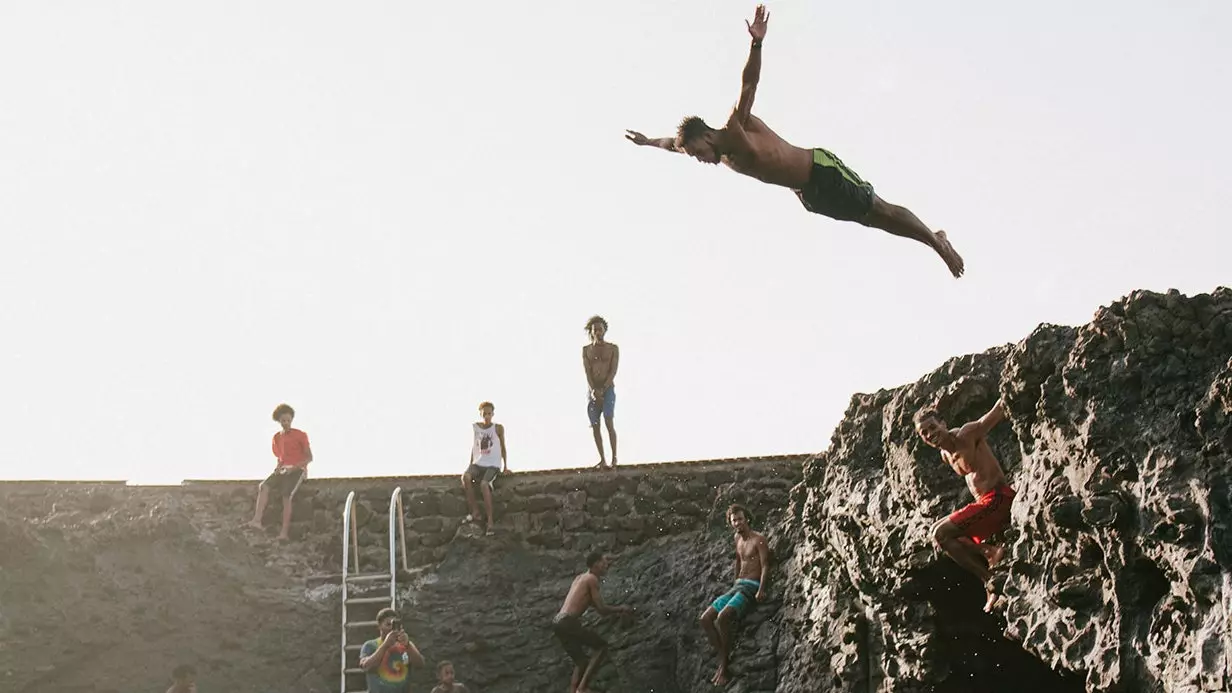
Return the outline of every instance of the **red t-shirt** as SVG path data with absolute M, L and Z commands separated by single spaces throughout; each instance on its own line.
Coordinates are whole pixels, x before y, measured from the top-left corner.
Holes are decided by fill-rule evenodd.
M 309 441 L 306 433 L 298 429 L 292 428 L 284 432 L 280 431 L 273 436 L 272 445 L 272 451 L 278 461 L 278 466 L 286 466 L 306 468 L 308 463 Z

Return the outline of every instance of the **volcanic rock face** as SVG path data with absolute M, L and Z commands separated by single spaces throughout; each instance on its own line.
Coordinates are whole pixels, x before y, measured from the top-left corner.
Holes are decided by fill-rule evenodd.
M 1020 344 L 950 361 L 918 382 L 895 390 L 855 397 L 827 452 L 807 464 L 783 531 L 798 535 L 786 580 L 793 585 L 784 609 L 780 691 L 1223 691 L 1232 683 L 1228 616 L 1232 602 L 1229 474 L 1232 470 L 1232 291 L 1222 288 L 1212 294 L 1189 297 L 1140 292 L 1101 310 L 1081 329 L 1043 325 Z M 1003 588 L 1004 619 L 981 614 L 982 587 L 932 548 L 930 526 L 970 500 L 966 487 L 913 432 L 912 416 L 919 407 L 936 404 L 952 427 L 977 418 L 1003 397 L 1010 417 L 988 439 L 1016 490 L 1012 526 L 1001 540 L 1010 547 L 993 580 Z

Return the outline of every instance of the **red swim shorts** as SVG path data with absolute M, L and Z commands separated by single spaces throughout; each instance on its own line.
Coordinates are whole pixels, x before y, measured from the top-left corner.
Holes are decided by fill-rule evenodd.
M 1002 483 L 984 494 L 976 500 L 950 515 L 949 519 L 966 535 L 978 543 L 982 543 L 1009 525 L 1010 512 L 1015 493 L 1007 484 Z

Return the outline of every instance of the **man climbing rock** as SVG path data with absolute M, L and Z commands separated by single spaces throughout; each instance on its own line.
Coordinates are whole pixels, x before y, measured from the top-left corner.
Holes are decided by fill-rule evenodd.
M 575 664 L 570 685 L 570 693 L 589 693 L 589 684 L 607 653 L 607 643 L 597 634 L 583 626 L 581 618 L 592 606 L 600 615 L 619 614 L 629 614 L 633 611 L 630 607 L 605 605 L 600 594 L 600 578 L 606 574 L 610 561 L 604 554 L 595 552 L 587 557 L 588 570 L 577 576 L 574 580 L 559 613 L 554 617 L 551 628 L 554 634 Z M 588 659 L 586 652 L 587 648 L 593 652 Z
M 736 552 L 735 571 L 736 581 L 731 590 L 714 600 L 700 616 L 701 627 L 718 654 L 719 664 L 711 683 L 720 686 L 726 685 L 729 679 L 728 668 L 732 632 L 736 622 L 744 617 L 756 603 L 762 601 L 769 570 L 769 551 L 765 537 L 749 528 L 748 510 L 737 504 L 732 504 L 727 511 L 727 518 L 735 534 L 735 548 Z
M 985 584 L 988 595 L 984 610 L 991 611 L 997 596 L 990 581 L 991 570 L 1003 557 L 1004 547 L 988 544 L 988 539 L 1008 526 L 1015 491 L 1008 485 L 1003 471 L 987 442 L 986 438 L 991 429 L 1007 417 L 1004 403 L 1000 401 L 977 421 L 969 422 L 957 429 L 949 429 L 937 411 L 930 407 L 919 410 L 914 417 L 916 430 L 925 443 L 940 450 L 942 458 L 955 472 L 964 478 L 975 500 L 934 525 L 932 535 L 936 544 L 959 565 L 975 575 Z

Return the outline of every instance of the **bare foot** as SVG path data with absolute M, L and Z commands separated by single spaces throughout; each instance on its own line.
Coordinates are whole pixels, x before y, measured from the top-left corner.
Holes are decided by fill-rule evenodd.
M 617 460 L 614 456 L 613 459 L 611 463 L 611 469 L 615 469 L 617 465 Z
M 605 470 L 609 468 L 605 460 L 601 459 L 595 467 L 596 468 L 601 470 Z
M 258 530 L 263 529 L 263 525 L 258 521 L 254 520 L 247 523 L 246 526 L 251 528 L 258 529 Z
M 1002 546 L 983 546 L 981 548 L 990 569 L 994 567 L 1003 559 L 1006 549 Z
M 286 541 L 290 540 L 290 538 L 288 534 L 284 533 L 280 533 L 276 538 L 280 541 Z
M 964 261 L 954 249 L 948 240 L 945 232 L 938 230 L 934 235 L 938 245 L 935 248 L 936 252 L 940 255 L 955 278 L 959 278 L 963 275 L 965 270 Z
M 712 684 L 718 686 L 726 686 L 729 681 L 726 667 L 720 666 L 712 680 Z
M 986 613 L 992 613 L 999 596 L 994 590 L 990 584 L 987 593 L 987 599 L 983 611 Z

